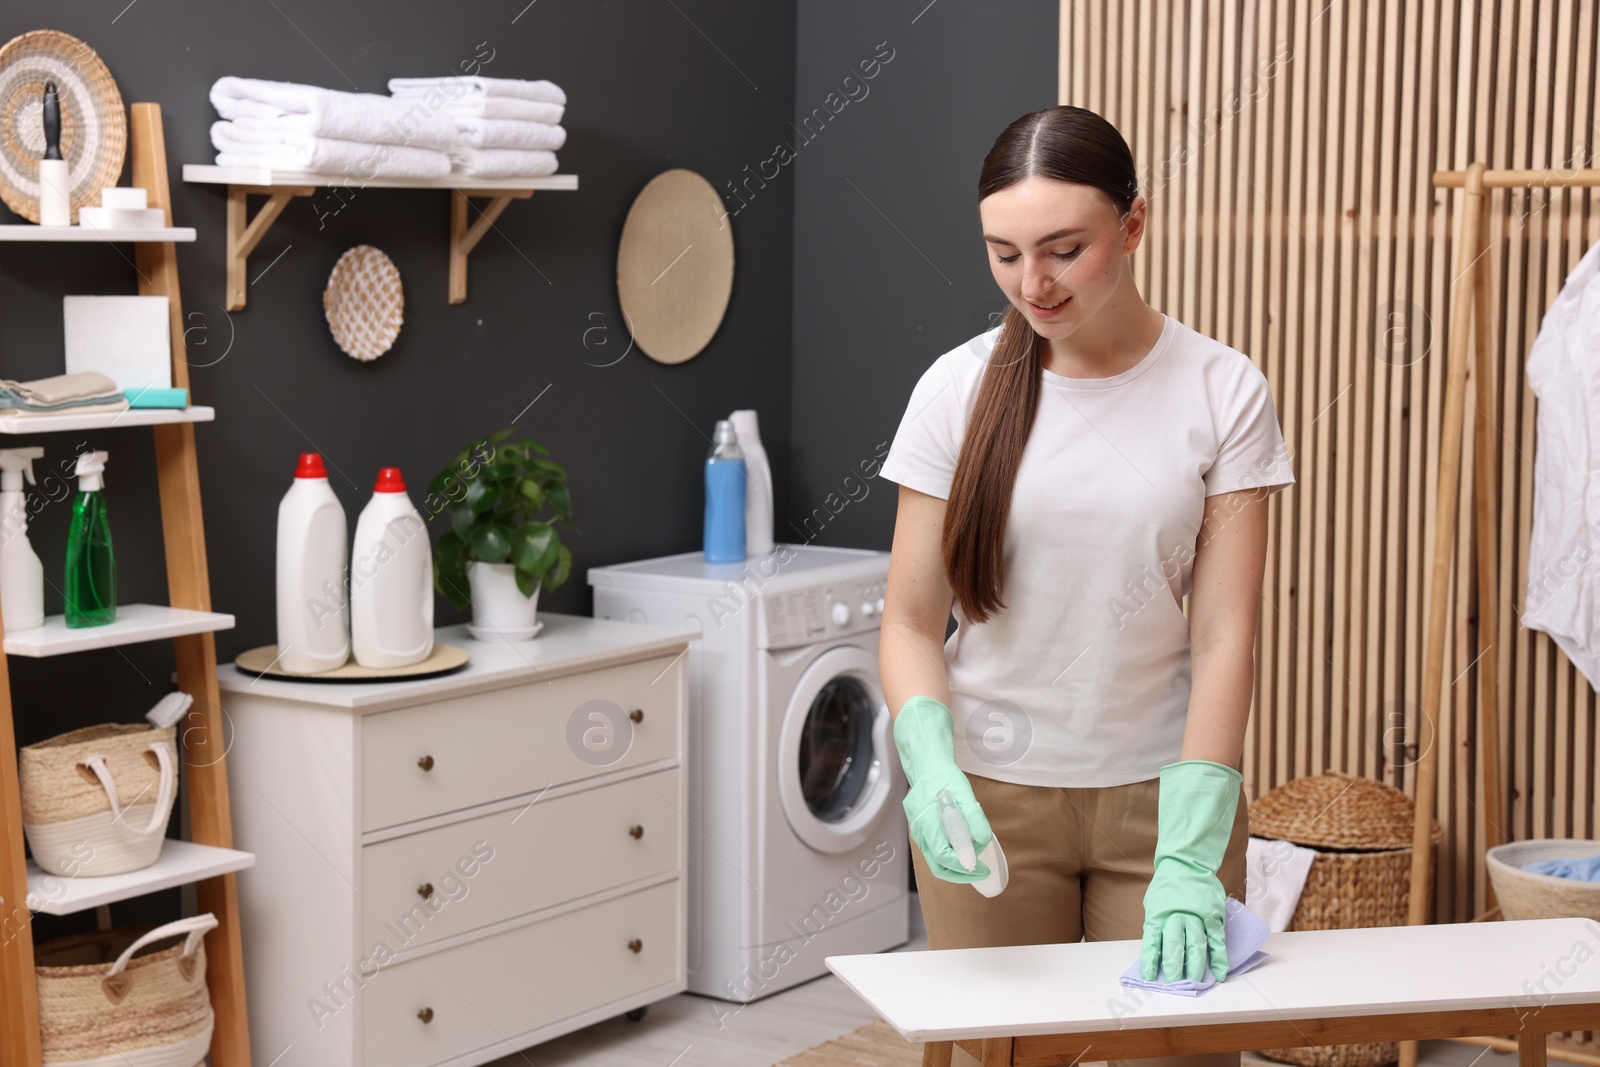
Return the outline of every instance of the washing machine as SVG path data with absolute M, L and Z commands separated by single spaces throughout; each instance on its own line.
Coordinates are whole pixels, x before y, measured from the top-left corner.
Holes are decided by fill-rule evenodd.
M 691 992 L 746 1003 L 823 975 L 828 955 L 876 952 L 902 945 L 909 939 L 909 844 L 901 801 L 905 791 L 878 672 L 879 623 L 888 571 L 887 552 L 783 544 L 764 556 L 729 564 L 708 564 L 698 552 L 588 570 L 596 618 L 683 625 L 701 633 L 689 649 L 688 984 Z

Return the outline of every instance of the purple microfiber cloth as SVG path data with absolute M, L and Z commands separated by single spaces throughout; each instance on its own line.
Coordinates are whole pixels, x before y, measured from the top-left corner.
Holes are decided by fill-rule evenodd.
M 1268 957 L 1259 947 L 1272 935 L 1269 926 L 1240 902 L 1230 897 L 1226 900 L 1224 933 L 1227 956 L 1229 962 L 1228 977 L 1233 977 L 1253 968 Z M 1218 984 L 1210 969 L 1208 960 L 1201 980 L 1197 983 L 1184 978 L 1171 982 L 1161 980 L 1147 981 L 1142 979 L 1141 961 L 1136 960 L 1120 978 L 1121 985 L 1187 996 L 1198 996 Z

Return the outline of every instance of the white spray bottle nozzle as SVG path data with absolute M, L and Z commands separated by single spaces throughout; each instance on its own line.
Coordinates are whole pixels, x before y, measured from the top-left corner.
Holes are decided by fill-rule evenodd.
M 45 450 L 41 447 L 23 448 L 0 450 L 0 490 L 21 492 L 23 488 L 22 480 L 24 476 L 29 484 L 37 484 L 32 467 L 32 461 L 43 457 Z
M 79 452 L 75 468 L 75 475 L 79 480 L 79 490 L 83 492 L 99 491 L 103 487 L 104 481 L 103 474 L 109 455 L 107 451 Z
M 941 789 L 936 798 L 940 808 L 941 821 L 956 853 L 958 860 L 966 871 L 970 872 L 976 869 L 977 860 L 969 825 L 947 789 Z

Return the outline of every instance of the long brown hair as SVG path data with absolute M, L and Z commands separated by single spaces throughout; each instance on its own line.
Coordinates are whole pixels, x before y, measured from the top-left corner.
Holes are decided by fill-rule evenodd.
M 1004 539 L 1017 470 L 1036 415 L 1041 384 L 1041 340 L 1021 311 L 1008 303 L 968 422 L 950 492 L 942 533 L 942 549 L 947 579 L 966 617 L 980 623 L 1004 608 Z M 1012 122 L 995 141 L 983 164 L 978 183 L 979 200 L 1035 175 L 1096 187 L 1125 215 L 1138 192 L 1133 157 L 1124 139 L 1108 121 L 1089 110 L 1059 105 L 1030 113 Z

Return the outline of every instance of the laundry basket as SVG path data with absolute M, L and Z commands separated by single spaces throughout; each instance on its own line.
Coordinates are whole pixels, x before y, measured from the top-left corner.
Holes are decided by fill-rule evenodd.
M 1260 797 L 1248 807 L 1250 834 L 1258 837 L 1283 840 L 1317 851 L 1288 930 L 1345 929 L 1405 925 L 1408 915 L 1415 809 L 1410 798 L 1395 788 L 1371 779 L 1330 770 L 1321 775 L 1296 778 Z M 1264 1057 L 1305 1067 L 1379 1067 L 1399 1061 L 1399 1043 L 1383 1042 L 1332 1046 L 1262 1050 Z M 1435 819 L 1431 839 L 1437 844 L 1444 834 Z
M 178 770 L 174 727 L 158 729 L 146 724 L 105 724 L 75 730 L 20 749 L 18 757 L 23 828 L 35 861 L 45 872 L 69 877 L 116 875 L 150 866 L 158 860 L 177 787 Z
M 1600 851 L 1600 841 L 1577 839 L 1534 839 L 1503 844 L 1486 852 L 1486 866 L 1503 918 L 1509 920 L 1567 917 L 1578 917 L 1600 922 L 1600 883 L 1550 876 L 1524 869 L 1527 865 L 1545 860 L 1586 858 Z M 1555 1035 L 1568 1043 L 1590 1050 L 1599 1043 L 1596 1030 Z
M 43 1063 L 48 1067 L 101 1067 L 105 1065 L 148 1067 L 197 1067 L 207 1054 L 215 1023 L 207 987 L 203 936 L 219 924 L 213 915 L 205 914 L 152 929 L 120 929 L 71 936 L 42 944 L 35 953 Z M 168 948 L 148 951 L 156 942 L 177 937 L 184 939 Z

